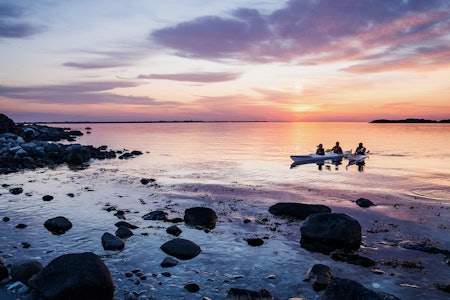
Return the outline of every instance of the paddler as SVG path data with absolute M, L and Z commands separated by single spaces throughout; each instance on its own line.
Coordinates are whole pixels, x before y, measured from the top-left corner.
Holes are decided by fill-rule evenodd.
M 316 154 L 319 155 L 325 155 L 325 151 L 322 144 L 319 144 L 317 147 Z
M 365 155 L 366 149 L 363 145 L 364 144 L 360 142 L 358 146 L 355 151 L 355 154 L 358 155 Z

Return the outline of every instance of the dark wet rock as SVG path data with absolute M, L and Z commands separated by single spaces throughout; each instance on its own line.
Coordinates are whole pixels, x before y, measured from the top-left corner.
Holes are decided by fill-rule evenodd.
M 169 227 L 166 229 L 166 232 L 173 235 L 178 236 L 182 233 L 182 231 L 178 226 L 174 225 Z
M 117 218 L 125 220 L 126 218 L 125 213 L 126 215 L 125 211 L 121 210 L 117 210 L 114 214 L 114 216 L 118 217 Z
M 56 235 L 64 234 L 64 233 L 72 228 L 72 224 L 67 218 L 62 216 L 60 216 L 53 218 L 49 219 L 44 223 L 44 227 L 52 233 Z
M 444 292 L 449 293 L 450 293 L 450 284 L 441 284 L 438 283 L 434 284 L 437 289 Z
M 205 207 L 192 207 L 194 208 L 189 208 L 185 210 L 184 219 L 185 223 L 190 226 L 199 226 L 210 229 L 214 228 L 218 218 L 216 213 L 213 209 Z
M 158 210 L 156 211 L 150 212 L 146 214 L 143 216 L 141 217 L 145 220 L 155 220 L 168 221 L 168 213 L 165 212 L 160 210 Z
M 86 252 L 84 253 L 67 254 L 58 257 L 50 262 L 42 271 L 38 273 L 32 284 L 32 286 L 38 290 L 43 298 L 51 300 L 83 299 L 100 300 L 113 300 L 114 286 L 109 270 L 100 258 L 92 252 Z
M 85 146 L 77 144 L 63 144 L 58 142 L 62 140 L 75 141 L 74 136 L 79 136 L 83 134 L 79 131 L 71 131 L 67 128 L 57 128 L 33 124 L 20 124 L 15 126 L 18 130 L 14 133 L 8 132 L 4 133 L 0 133 L 0 150 L 0 174 L 6 174 L 19 171 L 25 169 L 34 169 L 48 166 L 51 167 L 66 163 L 72 168 L 87 167 L 86 163 L 91 159 L 103 159 L 116 157 L 116 151 L 109 151 L 102 147 L 96 148 L 90 145 Z
M 330 213 L 332 209 L 324 205 L 309 204 L 297 203 L 278 203 L 273 205 L 269 208 L 269 212 L 274 215 L 278 216 L 291 217 L 301 220 L 305 220 L 309 216 L 313 214 L 320 213 Z
M 225 300 L 280 300 L 269 291 L 265 289 L 261 289 L 260 291 L 255 291 L 237 288 L 231 288 L 228 292 L 226 297 Z
M 156 181 L 155 179 L 147 178 L 143 178 L 140 180 L 141 184 L 146 185 L 150 183 L 152 183 Z
M 36 274 L 44 268 L 44 266 L 39 262 L 35 260 L 25 260 L 23 261 L 18 261 L 11 264 L 10 273 L 11 279 L 14 281 L 20 281 L 24 283 L 28 283 L 27 282 L 31 277 L 32 276 Z
M 14 195 L 17 195 L 22 193 L 23 192 L 23 188 L 17 187 L 18 188 L 13 188 L 9 190 L 10 193 Z
M 68 193 L 67 196 L 73 198 L 75 197 L 74 193 Z
M 17 127 L 14 121 L 4 114 L 1 114 L 0 112 L 0 134 L 7 133 L 11 133 L 17 135 L 18 135 L 23 131 L 18 127 Z
M 126 227 L 130 229 L 136 229 L 140 227 L 131 224 L 125 221 L 120 221 L 116 223 L 115 224 L 116 227 L 120 227 L 122 226 Z
M 8 278 L 9 274 L 8 268 L 5 266 L 0 264 L 0 282 L 5 279 Z
M 31 246 L 31 244 L 27 242 L 23 242 L 21 243 L 23 248 L 26 249 L 30 248 Z
M 246 239 L 246 240 L 248 244 L 249 245 L 254 247 L 263 245 L 264 243 L 263 239 L 259 238 L 250 238 Z
M 301 246 L 310 251 L 328 254 L 332 251 L 339 249 L 351 250 L 359 248 L 362 239 L 361 226 L 358 221 L 345 214 L 337 213 L 322 213 L 310 215 L 304 222 L 300 229 L 301 233 Z
M 372 206 L 376 206 L 371 200 L 364 198 L 360 198 L 356 200 L 356 204 L 361 207 L 363 208 L 367 208 Z
M 317 264 L 308 269 L 308 270 L 306 274 L 306 278 L 305 281 L 309 281 L 312 286 L 313 290 L 318 291 L 325 289 L 332 280 L 334 277 L 331 268 L 325 265 L 321 264 Z
M 193 282 L 187 282 L 189 283 L 185 284 L 184 288 L 189 292 L 194 293 L 198 292 L 200 290 L 200 286 L 197 283 Z
M 16 225 L 16 228 L 20 229 L 24 229 L 28 227 L 26 224 L 20 223 Z
M 336 250 L 332 252 L 330 256 L 333 260 L 345 262 L 350 264 L 359 265 L 365 267 L 371 267 L 376 265 L 376 261 L 373 260 L 369 258 L 353 253 L 340 250 Z
M 104 250 L 114 250 L 112 251 L 119 250 L 123 250 L 125 245 L 124 241 L 118 237 L 107 232 L 103 234 L 101 240 Z
M 134 234 L 128 227 L 124 226 L 119 226 L 115 233 L 115 235 L 118 237 L 122 239 L 125 239 L 130 237 L 134 235 Z
M 10 218 L 8 217 L 3 217 L 2 220 L 4 222 L 9 222 L 10 220 Z
M 366 288 L 359 283 L 355 281 L 347 279 L 335 279 L 328 285 L 321 299 L 324 300 L 340 300 L 344 299 L 365 300 L 400 300 L 400 299 L 392 295 L 381 292 L 377 292 Z
M 54 199 L 54 197 L 50 195 L 44 195 L 42 198 L 43 201 L 50 201 Z
M 179 261 L 171 257 L 166 257 L 161 263 L 161 267 L 166 268 L 173 267 L 177 265 L 178 265 Z
M 163 244 L 161 248 L 166 254 L 170 255 L 182 260 L 188 260 L 193 258 L 200 254 L 202 250 L 198 245 L 191 241 L 185 239 L 179 238 L 175 238 Z
M 399 242 L 399 246 L 405 249 L 411 250 L 415 250 L 424 252 L 432 254 L 449 254 L 449 250 L 440 249 L 436 247 L 430 245 L 425 242 L 413 243 L 415 242 L 408 241 L 404 241 L 400 243 Z

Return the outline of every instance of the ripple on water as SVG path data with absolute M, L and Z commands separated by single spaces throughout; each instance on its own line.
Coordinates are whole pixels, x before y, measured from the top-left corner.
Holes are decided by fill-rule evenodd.
M 416 188 L 418 189 L 413 189 L 411 192 L 414 196 L 419 197 L 435 200 L 449 201 L 450 203 L 450 191 L 446 189 L 426 188 Z

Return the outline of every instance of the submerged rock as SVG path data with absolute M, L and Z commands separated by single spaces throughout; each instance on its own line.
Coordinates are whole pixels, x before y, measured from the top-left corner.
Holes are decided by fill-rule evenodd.
M 278 203 L 273 205 L 269 208 L 269 212 L 274 215 L 279 216 L 291 217 L 296 218 L 300 220 L 305 220 L 309 216 L 313 214 L 320 213 L 331 213 L 332 209 L 324 205 L 309 204 L 297 203 Z
M 317 264 L 308 269 L 308 270 L 306 274 L 306 278 L 305 281 L 309 281 L 312 286 L 313 290 L 318 291 L 320 291 L 326 288 L 329 283 L 330 283 L 334 276 L 331 270 L 332 269 L 327 266 L 322 264 Z
M 165 243 L 160 248 L 167 254 L 183 260 L 188 260 L 193 258 L 200 254 L 202 250 L 198 245 L 191 241 L 184 239 L 180 238 L 176 238 L 172 240 Z
M 113 299 L 114 290 L 114 286 L 109 269 L 98 256 L 91 252 L 68 254 L 57 257 L 53 260 L 38 273 L 32 284 L 33 287 L 37 289 L 43 298 L 51 300 L 76 299 L 107 300 Z
M 145 220 L 155 220 L 168 221 L 168 213 L 165 212 L 160 210 L 158 210 L 156 211 L 150 212 L 146 214 L 143 216 L 141 217 Z
M 332 251 L 339 249 L 352 250 L 360 247 L 362 237 L 361 226 L 358 221 L 345 214 L 337 213 L 322 213 L 320 214 L 314 214 L 309 216 L 300 228 L 301 234 L 301 246 L 310 251 L 328 254 Z
M 367 300 L 400 300 L 400 299 L 392 295 L 381 292 L 377 292 L 366 288 L 359 283 L 355 281 L 348 279 L 335 279 L 328 285 L 321 299 L 324 300 L 340 300 L 344 299 Z
M 261 289 L 260 291 L 255 291 L 244 289 L 236 288 L 232 288 L 228 291 L 226 299 L 224 300 L 280 300 L 269 291 L 265 289 Z
M 185 210 L 184 220 L 187 225 L 194 226 L 199 226 L 210 229 L 213 229 L 215 226 L 218 218 L 216 213 L 213 209 L 205 207 L 194 207 Z
M 177 265 L 178 265 L 179 261 L 171 257 L 166 257 L 161 263 L 161 267 L 166 268 L 173 267 Z

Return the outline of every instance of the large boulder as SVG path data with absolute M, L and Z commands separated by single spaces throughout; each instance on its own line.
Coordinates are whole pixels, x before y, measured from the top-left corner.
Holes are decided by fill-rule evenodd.
M 300 229 L 301 233 L 301 246 L 310 251 L 328 254 L 337 249 L 351 250 L 358 249 L 360 246 L 362 237 L 361 226 L 358 221 L 345 214 L 337 213 L 322 213 L 310 215 L 304 222 Z
M 214 228 L 218 218 L 216 213 L 213 209 L 205 207 L 194 207 L 185 210 L 184 220 L 187 225 L 194 226 L 199 226 L 210 229 Z
M 269 212 L 276 216 L 280 216 L 291 217 L 296 218 L 300 220 L 304 220 L 312 214 L 321 213 L 330 213 L 332 209 L 327 206 L 323 205 L 296 203 L 278 203 L 273 205 L 269 208 Z
M 35 274 L 36 274 L 44 268 L 44 267 L 39 261 L 31 260 L 22 260 L 24 261 L 19 261 L 15 262 L 11 265 L 10 272 L 11 279 L 14 281 L 20 281 L 24 283 L 27 283 L 28 279 Z
M 56 235 L 60 235 L 64 233 L 72 228 L 72 224 L 67 218 L 62 216 L 60 216 L 53 218 L 49 219 L 44 223 L 44 227 L 51 232 Z
M 53 260 L 39 272 L 31 284 L 38 291 L 43 299 L 50 300 L 84 299 L 89 300 L 113 300 L 114 286 L 109 269 L 98 256 L 91 252 L 84 253 L 79 253 L 62 255 Z
M 16 125 L 14 121 L 4 114 L 1 114 L 0 112 L 0 134 L 5 133 L 12 133 L 17 135 L 21 133 L 21 129 L 18 127 Z
M 179 259 L 186 260 L 191 259 L 195 257 L 201 253 L 202 249 L 198 245 L 191 241 L 185 239 L 179 238 L 175 238 L 163 244 L 160 248 L 167 254 L 173 256 Z
M 327 287 L 321 299 L 324 300 L 339 300 L 343 299 L 364 300 L 400 300 L 400 299 L 392 295 L 381 292 L 377 292 L 366 288 L 359 283 L 355 281 L 348 279 L 336 279 L 331 282 Z

